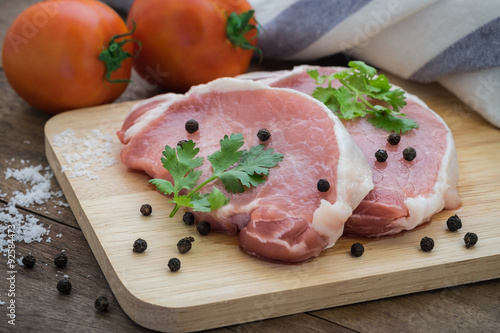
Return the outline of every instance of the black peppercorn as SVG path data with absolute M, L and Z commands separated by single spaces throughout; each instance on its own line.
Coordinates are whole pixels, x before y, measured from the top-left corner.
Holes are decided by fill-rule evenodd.
M 400 141 L 401 137 L 400 134 L 396 133 L 392 133 L 388 136 L 387 141 L 388 143 L 392 145 L 398 145 Z
M 98 312 L 102 312 L 106 311 L 109 305 L 109 302 L 106 296 L 101 296 L 97 298 L 94 303 L 94 307 Z
M 317 183 L 317 187 L 318 191 L 323 192 L 327 192 L 329 190 L 330 186 L 329 182 L 325 179 L 319 179 Z
M 412 147 L 408 147 L 404 149 L 403 154 L 404 159 L 408 161 L 412 161 L 416 156 L 417 155 L 416 150 Z
M 360 243 L 353 243 L 351 247 L 351 254 L 356 257 L 360 257 L 364 252 L 364 246 Z
M 477 243 L 478 239 L 478 238 L 477 234 L 471 232 L 467 232 L 465 236 L 464 235 L 464 240 L 466 248 L 469 248 Z
M 421 249 L 426 252 L 428 252 L 432 250 L 434 246 L 434 242 L 433 239 L 426 236 L 427 237 L 422 238 L 420 244 Z
M 186 225 L 190 225 L 194 224 L 195 220 L 194 214 L 190 212 L 186 212 L 183 216 L 183 221 Z
M 179 270 L 181 266 L 181 263 L 179 259 L 177 258 L 171 258 L 168 263 L 168 265 L 169 269 L 173 272 L 175 272 Z
M 143 239 L 140 238 L 136 240 L 133 245 L 133 252 L 140 253 L 144 252 L 147 248 L 147 242 Z
M 57 289 L 60 293 L 65 294 L 70 294 L 72 287 L 72 285 L 68 278 L 64 278 L 58 282 L 57 285 Z
M 185 124 L 185 128 L 188 133 L 194 133 L 199 130 L 199 125 L 197 121 L 193 119 L 189 119 Z
M 188 140 L 181 140 L 177 143 L 177 147 L 178 145 L 181 149 L 182 148 L 184 144 L 188 142 Z
M 147 216 L 151 215 L 152 211 L 152 206 L 148 204 L 143 204 L 140 209 L 141 214 L 144 214 L 142 215 Z
M 54 264 L 59 268 L 63 268 L 66 266 L 68 259 L 65 253 L 63 252 L 61 252 L 61 253 L 55 256 L 54 260 Z
M 195 240 L 193 237 L 189 236 L 190 237 L 186 237 L 178 241 L 177 245 L 178 251 L 182 254 L 187 253 L 192 247 L 192 242 L 196 241 Z
M 201 222 L 197 224 L 196 228 L 199 234 L 204 236 L 209 234 L 210 230 L 211 230 L 211 226 L 209 222 L 205 221 L 201 221 Z
M 375 154 L 375 156 L 378 162 L 386 162 L 388 155 L 386 151 L 382 149 L 379 149 Z
M 271 134 L 268 129 L 264 128 L 263 128 L 259 130 L 257 134 L 258 139 L 263 142 L 268 141 L 271 136 Z
M 460 218 L 459 218 L 456 214 L 448 218 L 446 223 L 449 230 L 451 231 L 455 231 L 459 230 L 462 226 L 462 223 Z
M 36 258 L 30 254 L 22 258 L 22 262 L 25 267 L 28 268 L 33 268 L 35 264 L 36 260 Z

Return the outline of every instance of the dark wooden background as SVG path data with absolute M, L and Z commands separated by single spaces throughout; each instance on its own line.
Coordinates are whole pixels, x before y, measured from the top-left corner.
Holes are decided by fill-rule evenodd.
M 66 202 L 63 197 L 51 200 L 40 206 L 18 207 L 23 214 L 34 214 L 46 228 L 51 228 L 51 243 L 46 241 L 47 236 L 40 242 L 28 243 L 16 242 L 16 254 L 19 259 L 31 252 L 38 261 L 32 270 L 18 266 L 16 277 L 16 326 L 8 325 L 8 303 L 0 306 L 0 332 L 148 332 L 128 318 L 116 301 L 70 209 L 58 201 Z M 211 332 L 468 332 L 500 332 L 500 279 L 489 281 L 328 309 L 217 329 Z M 0 198 L 0 207 L 5 207 L 15 191 L 26 192 L 26 185 L 11 178 L 5 180 L 4 171 L 8 168 L 21 168 L 25 166 L 42 164 L 48 166 L 44 151 L 44 125 L 50 116 L 32 108 L 12 90 L 0 67 L 0 171 L 0 191 L 7 196 Z M 9 25 L 21 11 L 37 1 L 31 0 L 0 0 L 0 35 L 2 43 Z M 141 99 L 158 93 L 135 77 L 135 82 L 118 101 Z M 0 301 L 10 301 L 6 294 L 9 288 L 7 258 L 0 255 Z M 60 295 L 55 286 L 65 273 L 69 275 L 74 288 L 70 295 Z M 93 307 L 94 300 L 103 294 L 110 299 L 109 312 L 97 313 Z M 53 257 L 64 249 L 69 257 L 67 268 L 59 269 L 53 265 Z M 294 64 L 265 61 L 262 65 L 252 64 L 253 69 L 270 69 L 289 68 Z M 61 188 L 53 178 L 51 191 L 57 191 Z M 343 60 L 331 58 L 332 63 Z M 29 161 L 22 165 L 20 160 Z M 435 89 L 442 89 L 436 85 Z

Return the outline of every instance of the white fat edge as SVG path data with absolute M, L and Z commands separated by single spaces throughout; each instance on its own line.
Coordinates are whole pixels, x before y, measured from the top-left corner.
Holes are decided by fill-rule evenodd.
M 399 218 L 390 223 L 391 231 L 385 235 L 398 233 L 403 230 L 411 230 L 421 224 L 430 220 L 432 216 L 445 208 L 450 209 L 458 207 L 460 203 L 460 197 L 458 196 L 457 187 L 459 177 L 459 173 L 456 149 L 452 133 L 443 119 L 424 102 L 416 96 L 406 92 L 407 97 L 421 105 L 434 115 L 438 121 L 440 121 L 447 131 L 446 139 L 447 145 L 439 170 L 437 180 L 430 194 L 426 195 L 422 195 L 412 198 L 407 198 L 404 202 L 408 210 L 408 216 Z
M 277 88 L 282 89 L 291 90 L 305 96 L 319 105 L 334 123 L 334 131 L 339 151 L 339 158 L 337 172 L 337 181 L 336 186 L 337 200 L 334 204 L 322 199 L 320 205 L 315 211 L 313 215 L 312 227 L 317 231 L 330 239 L 327 248 L 333 246 L 343 233 L 344 225 L 348 218 L 352 215 L 352 211 L 358 206 L 363 199 L 374 187 L 372 176 L 372 171 L 364 155 L 351 137 L 338 117 L 331 112 L 325 105 L 313 97 L 293 89 L 283 88 Z M 304 72 L 308 70 L 324 68 L 320 66 L 300 65 L 295 67 L 290 71 L 276 76 L 274 80 L 269 80 L 265 83 L 269 84 Z M 339 71 L 346 69 L 345 67 L 327 67 Z
M 358 206 L 363 199 L 374 187 L 372 176 L 372 171 L 364 155 L 356 144 L 339 119 L 322 103 L 317 101 L 319 105 L 322 105 L 325 111 L 335 124 L 335 134 L 339 151 L 339 157 L 337 169 L 337 178 L 336 189 L 337 197 L 336 202 L 332 204 L 325 200 L 322 200 L 320 205 L 314 213 L 312 225 L 315 230 L 323 234 L 329 238 L 329 243 L 327 247 L 333 246 L 343 232 L 345 222 L 352 215 L 352 211 Z
M 456 151 L 453 138 L 451 131 L 442 118 L 417 96 L 408 92 L 396 85 L 392 85 L 394 89 L 399 89 L 403 90 L 407 99 L 415 102 L 429 111 L 438 119 L 447 130 L 447 147 L 444 158 L 441 163 L 438 179 L 433 189 L 433 194 L 425 197 L 421 196 L 407 199 L 405 202 L 409 212 L 409 216 L 395 220 L 392 225 L 401 227 L 395 228 L 393 233 L 399 232 L 404 229 L 410 230 L 420 224 L 429 220 L 436 213 L 440 211 L 444 208 L 456 208 L 460 202 L 457 192 L 457 186 L 459 175 Z M 347 218 L 353 213 L 349 206 L 345 206 L 345 202 L 337 202 L 333 205 L 325 201 L 321 203 L 320 207 L 316 210 L 313 220 L 313 227 L 330 238 L 330 246 L 333 246 L 335 241 L 341 236 L 343 228 L 342 220 Z M 260 82 L 271 84 L 278 81 L 304 72 L 311 69 L 331 68 L 339 71 L 347 69 L 346 67 L 330 67 L 303 65 L 298 65 L 291 70 L 271 72 L 257 72 L 251 76 L 251 73 L 242 76 L 250 80 L 254 77 L 264 78 Z M 358 203 L 351 207 L 355 208 L 361 201 L 364 197 L 363 195 Z M 331 219 L 332 216 L 338 217 L 335 220 Z M 356 144 L 354 150 L 359 150 Z M 366 194 L 373 188 L 373 183 L 371 187 Z M 337 191 L 338 196 L 342 192 Z M 337 187 L 341 186 L 338 181 Z
M 191 95 L 199 95 L 214 92 L 226 92 L 263 89 L 271 89 L 268 85 L 255 81 L 232 78 L 219 78 L 208 83 L 194 86 L 187 92 L 184 94 L 178 94 L 170 93 L 157 96 L 142 101 L 135 104 L 132 108 L 129 114 L 139 108 L 154 101 L 164 101 L 143 114 L 138 120 L 137 122 L 127 129 L 124 136 L 125 142 L 128 142 L 132 137 L 138 133 L 150 123 L 159 117 L 173 104 L 189 99 Z
M 328 116 L 334 122 L 334 131 L 339 151 L 339 158 L 337 172 L 337 181 L 336 185 L 337 199 L 334 204 L 322 199 L 320 205 L 315 211 L 313 215 L 312 227 L 317 231 L 329 238 L 329 243 L 327 247 L 333 246 L 343 232 L 345 222 L 352 215 L 352 211 L 356 208 L 363 199 L 374 187 L 372 176 L 372 171 L 364 155 L 351 137 L 338 117 L 331 112 L 325 105 L 313 97 L 309 95 L 290 88 L 273 88 L 286 90 L 306 97 L 321 107 Z M 317 69 L 321 66 L 300 65 L 289 71 L 281 71 L 275 72 L 274 79 L 271 75 L 260 82 L 268 84 L 299 74 L 311 69 Z M 344 67 L 328 67 L 337 71 L 347 69 Z
M 246 73 L 236 77 L 239 78 L 249 80 L 258 80 L 258 81 L 269 85 L 274 83 L 278 81 L 307 71 L 308 70 L 325 68 L 332 69 L 336 72 L 348 69 L 347 67 L 331 66 L 326 67 L 324 66 L 317 66 L 304 64 L 295 66 L 290 70 L 266 71 L 259 71 Z

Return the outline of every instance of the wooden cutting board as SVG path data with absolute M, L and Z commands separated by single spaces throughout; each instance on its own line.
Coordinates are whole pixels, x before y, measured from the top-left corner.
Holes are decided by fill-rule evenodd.
M 457 210 L 440 212 L 426 225 L 396 237 L 374 240 L 341 237 L 335 246 L 310 262 L 298 265 L 275 264 L 254 259 L 240 251 L 236 237 L 212 233 L 204 237 L 198 235 L 194 227 L 183 225 L 181 215 L 169 220 L 168 215 L 172 208 L 165 197 L 155 191 L 144 174 L 131 171 L 120 163 L 107 163 L 109 158 L 119 161 L 120 143 L 115 135 L 132 103 L 115 104 L 68 112 L 53 117 L 46 125 L 46 155 L 87 240 L 122 308 L 136 323 L 151 329 L 168 332 L 193 331 L 270 318 L 278 316 L 491 279 L 500 277 L 500 216 L 498 206 L 500 198 L 500 131 L 463 106 L 457 99 L 437 85 L 410 84 L 396 80 L 397 84 L 420 97 L 442 116 L 452 130 L 457 148 L 460 174 L 459 191 L 463 203 Z M 190 252 L 180 255 L 176 249 L 177 240 L 190 235 L 196 239 Z M 445 219 L 456 213 L 462 218 L 463 228 L 457 232 L 447 231 Z M 427 254 L 419 249 L 420 238 L 430 236 L 435 240 L 435 249 Z M 143 254 L 132 253 L 132 244 L 138 237 L 147 240 L 148 248 Z M 350 245 L 358 241 L 366 245 L 363 257 L 355 258 L 350 255 Z M 477 245 L 467 250 L 462 237 L 470 231 L 480 236 Z M 178 257 L 182 263 L 180 271 L 173 273 L 166 267 L 170 257 Z M 139 208 L 144 203 L 152 204 L 153 214 L 147 217 L 140 215 Z M 61 141 L 62 136 L 72 140 Z

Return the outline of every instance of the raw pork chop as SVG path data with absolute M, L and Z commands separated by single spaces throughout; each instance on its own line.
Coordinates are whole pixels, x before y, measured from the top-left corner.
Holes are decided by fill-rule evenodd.
M 240 194 L 230 194 L 231 200 L 228 205 L 209 213 L 196 213 L 198 221 L 205 220 L 210 222 L 213 229 L 232 234 L 239 232 L 240 246 L 248 253 L 269 260 L 284 262 L 300 262 L 319 255 L 322 250 L 333 245 L 343 232 L 343 225 L 353 210 L 373 187 L 371 172 L 366 160 L 339 120 L 320 103 L 311 97 L 293 90 L 272 88 L 261 83 L 225 78 L 207 84 L 194 87 L 185 95 L 169 94 L 158 96 L 135 105 L 117 135 L 125 145 L 121 153 L 123 163 L 133 169 L 143 170 L 152 177 L 171 180 L 169 173 L 163 168 L 160 159 L 165 145 L 174 146 L 182 139 L 193 139 L 200 149 L 199 155 L 205 157 L 219 149 L 219 142 L 225 134 L 242 133 L 245 139 L 245 149 L 260 143 L 256 135 L 259 129 L 266 128 L 271 132 L 271 137 L 265 144 L 266 148 L 272 148 L 286 157 L 277 166 L 271 169 L 267 182 Z M 199 130 L 191 135 L 183 128 L 188 119 L 196 119 L 199 124 Z M 328 179 L 331 185 L 329 192 L 318 192 L 317 183 L 320 178 Z M 208 178 L 210 165 L 207 161 L 202 167 L 202 179 Z M 217 187 L 225 193 L 222 183 L 218 180 Z
M 343 121 L 344 125 L 366 157 L 373 171 L 374 188 L 354 211 L 345 226 L 345 235 L 375 237 L 395 234 L 405 230 L 410 230 L 422 223 L 430 220 L 433 215 L 443 209 L 454 209 L 461 203 L 457 193 L 458 171 L 457 157 L 452 134 L 445 122 L 422 101 L 413 95 L 406 93 L 407 104 L 401 111 L 419 123 L 419 128 L 402 135 L 400 143 L 394 147 L 387 142 L 388 132 L 375 128 L 364 119 Z M 292 71 L 266 72 L 255 72 L 242 75 L 238 78 L 255 80 L 268 84 L 273 87 L 287 87 L 311 95 L 316 86 L 314 80 L 309 77 L 307 70 L 316 69 L 322 74 L 328 75 L 346 68 L 338 67 L 316 67 L 303 65 L 295 67 Z M 418 156 L 411 162 L 404 160 L 402 154 L 405 147 L 415 147 Z M 385 149 L 389 156 L 386 162 L 376 162 L 375 153 L 378 149 Z M 338 81 L 331 84 L 337 88 L 342 84 Z

